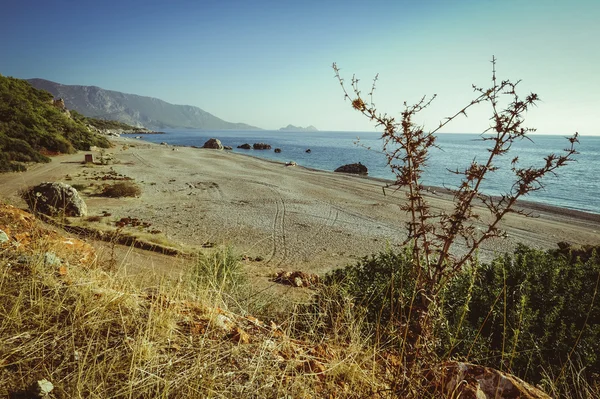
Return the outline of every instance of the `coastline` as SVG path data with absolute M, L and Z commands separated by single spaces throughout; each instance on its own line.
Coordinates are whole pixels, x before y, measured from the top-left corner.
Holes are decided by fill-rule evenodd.
M 529 200 L 523 199 L 517 202 L 517 209 L 541 212 L 579 219 L 592 221 L 600 223 L 600 213 L 595 213 L 583 210 L 557 206 Z M 362 175 L 342 174 L 353 178 L 366 179 L 383 184 L 393 183 L 394 180 L 366 175 Z M 254 158 L 269 163 L 285 166 L 286 162 L 255 156 L 248 153 L 238 152 L 230 152 L 232 154 Z M 444 196 L 452 196 L 452 192 L 447 188 L 435 186 L 425 186 L 428 190 Z M 300 165 L 294 166 L 309 171 L 331 173 L 336 173 L 331 171 Z M 171 147 L 182 148 L 187 148 L 202 149 L 201 147 L 180 145 L 170 145 Z M 143 141 L 151 145 L 157 145 L 159 144 Z M 495 196 L 492 198 L 496 199 L 500 197 Z
M 397 206 L 405 198 L 402 192 L 382 194 L 382 186 L 390 180 L 371 177 L 355 176 L 298 166 L 290 167 L 278 161 L 261 159 L 248 154 L 178 146 L 161 145 L 127 138 L 110 138 L 116 145 L 110 150 L 116 162 L 109 165 L 82 165 L 83 153 L 55 157 L 50 164 L 36 164 L 27 172 L 0 175 L 0 196 L 17 206 L 24 206 L 16 193 L 19 189 L 46 181 L 63 181 L 69 184 L 89 184 L 96 181 L 91 178 L 110 170 L 131 178 L 142 190 L 140 197 L 119 199 L 85 196 L 90 215 L 112 214 L 105 221 L 128 217 L 148 222 L 171 241 L 194 247 L 208 244 L 233 246 L 237 252 L 255 260 L 246 265 L 250 274 L 264 278 L 278 269 L 323 273 L 355 262 L 360 258 L 401 245 L 406 236 L 406 216 Z M 600 243 L 600 215 L 522 201 L 519 206 L 537 217 L 529 218 L 514 214 L 508 215 L 502 226 L 508 233 L 508 238 L 491 240 L 481 249 L 480 257 L 485 260 L 499 253 L 511 252 L 519 242 L 541 249 L 556 248 L 557 242 L 566 241 L 580 245 Z M 443 189 L 435 189 L 435 194 L 427 195 L 433 210 L 450 209 L 451 195 Z

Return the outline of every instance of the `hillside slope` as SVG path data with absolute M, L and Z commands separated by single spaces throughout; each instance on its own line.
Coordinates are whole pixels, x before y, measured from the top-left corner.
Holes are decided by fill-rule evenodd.
M 46 90 L 56 97 L 64 99 L 66 106 L 81 113 L 86 116 L 98 118 L 115 120 L 135 126 L 142 126 L 152 129 L 177 128 L 211 129 L 220 130 L 236 129 L 243 130 L 254 130 L 259 128 L 242 123 L 233 123 L 225 121 L 197 107 L 186 105 L 174 105 L 155 98 L 123 93 L 94 86 L 66 85 L 42 79 L 29 79 L 28 81 L 36 88 Z
M 109 143 L 105 138 L 92 133 L 83 121 L 71 118 L 70 114 L 61 101 L 53 101 L 52 95 L 45 91 L 36 89 L 24 80 L 7 77 L 0 75 L 0 172 L 20 170 L 24 170 L 29 162 L 49 162 L 47 155 L 59 153 L 71 153 L 77 150 L 87 150 L 92 146 L 108 147 Z

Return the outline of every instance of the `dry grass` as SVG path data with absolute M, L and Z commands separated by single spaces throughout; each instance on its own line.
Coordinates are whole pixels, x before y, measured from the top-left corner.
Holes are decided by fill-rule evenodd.
M 240 257 L 230 248 L 213 248 L 188 261 L 187 273 L 177 279 L 145 273 L 140 279 L 133 279 L 126 272 L 84 257 L 76 250 L 64 252 L 64 237 L 48 233 L 32 216 L 27 222 L 27 245 L 14 246 L 12 241 L 0 247 L 0 398 L 26 389 L 33 382 L 45 379 L 54 384 L 51 398 L 349 398 L 400 398 L 397 383 L 416 373 L 406 368 L 408 360 L 365 334 L 362 324 L 365 314 L 335 287 L 323 287 L 319 292 L 319 309 L 309 306 L 281 309 L 282 298 L 263 296 L 259 306 L 252 287 L 245 283 Z M 419 379 L 402 391 L 419 398 L 444 397 L 424 384 L 421 373 Z M 11 238 L 19 236 L 18 227 L 0 214 L 0 227 L 8 226 Z M 594 388 L 582 385 L 582 392 L 575 393 L 569 398 L 593 398 Z M 47 253 L 55 253 L 63 263 L 49 263 Z M 270 319 L 272 309 L 277 309 L 278 318 Z
M 51 396 L 57 398 L 147 398 L 151 397 L 196 398 L 218 397 L 261 398 L 354 397 L 359 392 L 366 394 L 374 388 L 370 353 L 357 351 L 353 346 L 328 344 L 324 336 L 312 341 L 291 338 L 283 322 L 263 322 L 247 314 L 239 298 L 240 284 L 229 284 L 239 266 L 237 258 L 229 249 L 216 249 L 191 262 L 189 276 L 175 280 L 146 277 L 142 284 L 120 274 L 119 270 L 107 271 L 103 264 L 79 264 L 74 258 L 59 264 L 49 265 L 42 257 L 28 254 L 45 254 L 56 250 L 56 242 L 46 240 L 42 229 L 38 236 L 32 237 L 25 257 L 12 246 L 0 247 L 0 396 L 4 397 L 24 389 L 37 380 L 46 379 L 55 384 Z

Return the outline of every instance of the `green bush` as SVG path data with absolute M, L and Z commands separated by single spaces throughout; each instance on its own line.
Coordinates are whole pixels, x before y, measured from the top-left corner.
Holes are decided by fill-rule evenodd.
M 106 197 L 116 198 L 127 197 L 138 197 L 141 193 L 141 189 L 135 183 L 129 182 L 119 182 L 105 187 L 100 195 Z
M 542 251 L 519 245 L 513 255 L 500 256 L 489 263 L 478 264 L 466 269 L 447 284 L 441 294 L 439 316 L 434 324 L 438 355 L 442 357 L 465 358 L 472 362 L 509 371 L 530 382 L 538 383 L 547 375 L 559 377 L 564 365 L 577 364 L 580 370 L 585 369 L 586 379 L 597 378 L 600 373 L 600 298 L 596 297 L 600 272 L 600 256 L 594 251 L 587 251 L 592 254 L 583 258 L 559 251 Z M 356 264 L 330 273 L 323 279 L 326 286 L 340 286 L 340 294 L 350 298 L 354 305 L 364 310 L 370 334 L 383 343 L 399 343 L 404 337 L 402 328 L 408 325 L 414 335 L 417 324 L 414 318 L 421 299 L 415 288 L 416 275 L 409 249 L 399 253 L 385 252 L 363 259 Z
M 466 355 L 470 352 L 471 358 L 479 363 L 510 370 L 529 381 L 538 382 L 543 377 L 542 372 L 558 377 L 564 365 L 570 362 L 578 364 L 585 368 L 589 376 L 600 373 L 600 300 L 597 296 L 597 284 L 600 277 L 600 257 L 595 253 L 587 260 L 562 254 L 558 251 L 541 251 L 519 245 L 512 256 L 499 257 L 489 264 L 482 264 L 477 271 L 469 295 L 470 277 L 465 274 L 458 277 L 446 291 L 447 317 L 457 340 L 450 352 L 460 355 Z M 458 325 L 461 311 L 467 305 L 469 310 L 462 326 Z
M 420 301 L 420 296 L 415 292 L 416 280 L 415 269 L 412 264 L 412 255 L 410 250 L 406 249 L 398 253 L 389 251 L 366 257 L 355 264 L 332 272 L 325 276 L 324 285 L 337 287 L 341 295 L 351 298 L 355 306 L 363 310 L 368 327 L 382 331 L 391 331 L 398 322 L 406 322 L 412 305 Z M 384 334 L 387 339 L 393 338 L 391 334 Z

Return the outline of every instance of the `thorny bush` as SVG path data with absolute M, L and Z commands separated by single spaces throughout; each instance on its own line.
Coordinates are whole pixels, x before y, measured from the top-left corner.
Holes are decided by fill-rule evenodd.
M 538 94 L 531 93 L 523 98 L 516 92 L 520 81 L 498 80 L 496 74 L 496 59 L 492 58 L 492 78 L 491 87 L 485 88 L 473 85 L 475 97 L 471 102 L 443 121 L 433 130 L 427 131 L 415 122 L 416 115 L 429 106 L 436 97 L 424 98 L 412 105 L 405 104 L 399 120 L 376 109 L 373 100 L 378 75 L 374 79 L 368 96 L 364 98 L 359 88 L 359 80 L 353 76 L 351 82 L 351 91 L 347 90 L 339 69 L 334 62 L 333 69 L 345 95 L 353 107 L 382 129 L 383 150 L 390 168 L 397 178 L 384 188 L 404 189 L 407 201 L 399 207 L 410 215 L 407 224 L 408 235 L 405 243 L 411 248 L 413 266 L 417 275 L 416 287 L 421 303 L 414 306 L 421 333 L 413 354 L 418 359 L 426 359 L 434 350 L 433 324 L 440 306 L 438 296 L 450 280 L 473 260 L 483 242 L 492 238 L 505 236 L 498 223 L 509 213 L 524 213 L 514 207 L 518 200 L 530 193 L 542 189 L 544 176 L 555 174 L 556 170 L 573 161 L 578 134 L 568 138 L 569 146 L 560 154 L 550 154 L 545 157 L 542 165 L 538 167 L 520 167 L 518 156 L 514 156 L 510 165 L 514 178 L 511 187 L 502 196 L 494 197 L 484 194 L 481 190 L 482 181 L 491 177 L 499 168 L 496 164 L 496 160 L 507 155 L 517 140 L 529 139 L 528 134 L 536 130 L 524 125 L 524 114 L 539 101 Z M 422 178 L 430 149 L 436 147 L 436 133 L 472 108 L 479 105 L 488 105 L 491 110 L 490 125 L 482 131 L 481 140 L 490 142 L 488 157 L 481 160 L 474 159 L 464 170 L 454 170 L 449 172 L 460 176 L 460 185 L 453 190 L 454 199 L 451 211 L 433 211 L 426 198 Z M 457 256 L 456 245 L 463 245 L 467 249 Z M 482 219 L 483 213 L 489 213 L 489 217 Z

